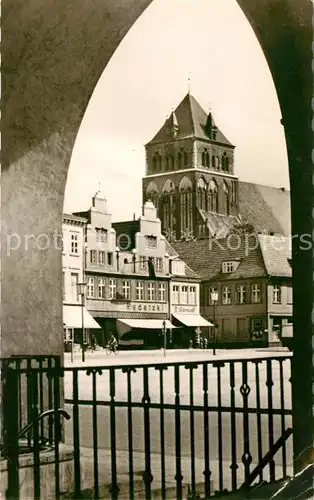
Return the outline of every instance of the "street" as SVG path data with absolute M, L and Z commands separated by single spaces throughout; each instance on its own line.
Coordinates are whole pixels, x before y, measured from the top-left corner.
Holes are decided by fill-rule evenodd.
M 221 412 L 222 446 L 219 456 L 218 421 L 218 410 L 209 413 L 209 439 L 210 461 L 220 460 L 230 468 L 231 462 L 231 418 L 229 411 Z M 134 364 L 140 360 L 140 364 L 166 362 L 159 351 L 151 354 L 146 353 L 135 358 L 135 353 L 121 353 L 116 356 L 104 357 L 98 354 L 91 354 L 83 365 L 77 356 L 73 364 L 77 366 L 87 366 L 118 364 Z M 92 406 L 80 406 L 80 446 L 85 447 L 93 447 Z M 97 411 L 98 433 L 98 448 L 110 449 L 110 416 L 108 407 L 99 406 Z M 128 433 L 127 408 L 115 408 L 116 428 L 116 450 L 128 450 Z M 165 410 L 164 415 L 165 443 L 165 454 L 175 459 L 176 452 L 175 431 L 175 410 Z M 242 379 L 241 357 L 260 358 L 265 356 L 265 352 L 235 353 L 229 351 L 228 356 L 238 356 L 235 366 L 235 405 L 243 408 L 243 398 L 240 391 Z M 133 408 L 132 414 L 133 451 L 144 451 L 144 435 L 143 408 Z M 194 427 L 195 457 L 204 458 L 204 411 L 194 411 Z M 190 412 L 183 409 L 180 413 L 181 433 L 181 456 L 191 456 L 191 443 Z M 160 453 L 160 409 L 150 409 L 150 426 L 151 452 Z M 252 456 L 252 463 L 256 464 L 259 460 L 257 434 L 257 426 L 258 418 L 256 412 L 249 415 L 249 449 Z M 163 370 L 163 391 L 164 403 L 175 404 L 174 380 L 174 367 Z M 217 406 L 218 402 L 217 380 L 218 369 L 208 364 L 208 406 Z M 221 405 L 229 407 L 231 402 L 230 395 L 230 375 L 228 362 L 220 369 L 221 385 Z M 202 367 L 193 370 L 193 390 L 194 404 L 202 406 L 204 400 Z M 149 367 L 149 393 L 152 403 L 160 403 L 160 371 Z M 280 390 L 280 370 L 278 361 L 273 361 L 272 382 L 273 407 L 279 409 L 281 405 Z M 105 370 L 96 376 L 98 401 L 110 401 L 109 388 L 109 373 Z M 237 463 L 241 468 L 241 460 L 244 452 L 243 427 L 243 415 L 239 412 L 236 416 L 236 449 Z M 141 401 L 143 396 L 143 372 L 141 368 L 131 373 L 132 401 Z M 247 378 L 250 391 L 248 398 L 248 407 L 256 408 L 256 363 L 249 362 Z M 180 379 L 180 404 L 190 404 L 189 370 L 181 366 L 179 371 Z M 266 362 L 258 363 L 260 384 L 260 408 L 267 408 L 268 398 L 268 389 L 266 383 Z M 117 368 L 115 401 L 127 402 L 127 375 Z M 79 375 L 79 399 L 89 400 L 92 398 L 92 388 L 91 377 L 83 370 Z M 283 360 L 284 390 L 284 405 L 286 409 L 291 409 L 290 374 L 290 360 Z M 206 353 L 183 352 L 167 354 L 166 358 L 168 362 L 179 361 L 178 356 L 189 362 L 206 359 Z M 261 416 L 262 439 L 262 455 L 269 450 L 268 415 Z M 273 416 L 274 440 L 279 438 L 283 430 L 280 414 Z M 70 399 L 72 395 L 72 374 L 67 372 L 65 378 L 65 396 Z M 66 443 L 72 443 L 72 425 L 71 420 L 66 423 Z M 287 441 L 287 463 L 291 464 L 292 448 L 292 437 Z M 282 464 L 282 451 L 278 451 L 275 461 L 276 465 Z M 291 416 L 285 416 L 284 422 L 285 428 L 291 427 Z M 220 352 L 214 359 L 221 360 L 226 359 L 227 353 Z M 65 366 L 71 366 L 70 359 L 65 359 Z M 282 468 L 278 467 L 278 478 L 282 473 Z M 72 414 L 71 404 L 65 407 Z

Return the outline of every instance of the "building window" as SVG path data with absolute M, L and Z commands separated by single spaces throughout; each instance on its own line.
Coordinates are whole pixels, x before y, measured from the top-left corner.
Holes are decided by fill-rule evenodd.
M 210 287 L 208 292 L 209 292 L 208 300 L 208 304 L 211 305 L 213 305 L 213 302 L 211 296 L 212 298 L 212 293 L 216 292 L 217 294 L 218 292 L 218 288 L 216 287 Z
M 276 285 L 273 286 L 273 303 L 276 304 L 280 304 L 281 302 L 281 285 L 276 284 Z
M 166 288 L 164 283 L 160 283 L 158 288 L 159 300 L 159 301 L 164 302 L 165 300 L 165 296 Z
M 172 300 L 173 304 L 179 304 L 179 287 L 178 285 L 174 285 L 172 289 Z
M 236 291 L 237 298 L 237 302 L 238 304 L 242 304 L 246 303 L 246 286 L 244 285 L 238 285 L 237 288 L 237 293 Z
M 99 251 L 98 254 L 98 263 L 101 265 L 105 265 L 105 252 L 103 251 Z
M 97 264 L 97 251 L 95 250 L 91 250 L 90 253 L 90 260 L 91 264 Z
M 144 289 L 143 282 L 139 281 L 136 284 L 136 300 L 142 301 L 144 298 Z
M 231 294 L 231 288 L 228 286 L 224 286 L 222 289 L 222 302 L 224 305 L 228 305 L 232 303 Z
M 156 271 L 160 271 L 158 272 L 162 271 L 163 265 L 162 266 L 163 262 L 162 258 L 156 258 Z
M 100 278 L 98 284 L 98 297 L 101 299 L 105 299 L 105 280 L 104 278 Z
M 209 185 L 208 198 L 208 207 L 210 212 L 218 212 L 218 188 L 216 182 L 213 180 L 211 180 Z
M 74 254 L 78 254 L 78 234 L 71 234 L 71 253 Z
M 109 279 L 109 299 L 111 300 L 116 298 L 116 280 L 114 279 Z
M 261 288 L 260 284 L 253 284 L 252 287 L 251 291 L 252 293 L 252 303 L 260 303 L 261 301 Z
M 183 286 L 181 287 L 180 302 L 182 304 L 188 304 L 188 286 Z
M 293 302 L 293 297 L 292 286 L 287 286 L 287 304 L 292 304 Z
M 233 272 L 236 268 L 236 263 L 232 261 L 226 261 L 222 263 L 222 272 L 225 273 L 229 273 Z
M 190 286 L 189 291 L 189 303 L 192 305 L 196 305 L 196 287 L 194 286 Z
M 262 340 L 265 336 L 264 318 L 262 317 L 258 317 L 256 318 L 251 318 L 251 338 L 253 341 L 258 340 Z
M 141 270 L 145 270 L 146 268 L 146 258 L 144 256 L 140 256 L 139 261 L 140 259 L 140 268 Z
M 107 242 L 107 230 L 102 228 L 96 228 L 96 242 Z
M 107 254 L 107 258 L 108 266 L 112 266 L 112 259 L 113 261 L 112 257 L 112 253 L 111 252 Z
M 78 300 L 78 277 L 79 277 L 78 273 L 71 273 L 71 292 L 72 300 L 75 302 L 79 301 Z
M 90 298 L 94 298 L 95 296 L 95 289 L 94 278 L 89 278 L 87 284 L 87 297 Z
M 151 249 L 155 249 L 157 246 L 157 237 L 155 236 L 145 236 L 146 246 L 146 248 Z
M 124 299 L 129 300 L 130 300 L 130 281 L 128 280 L 123 280 L 122 283 L 122 295 Z
M 150 301 L 154 301 L 155 299 L 155 284 L 151 282 L 149 282 L 148 285 L 148 300 Z

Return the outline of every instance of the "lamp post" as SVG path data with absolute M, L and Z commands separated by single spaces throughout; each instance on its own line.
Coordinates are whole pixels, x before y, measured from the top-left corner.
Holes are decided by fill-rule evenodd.
M 81 297 L 81 305 L 82 333 L 82 342 L 81 346 L 82 352 L 82 360 L 84 363 L 85 359 L 85 347 L 84 328 L 84 304 L 85 300 L 86 288 L 87 284 L 83 282 L 77 284 L 78 289 L 78 293 Z
M 166 351 L 167 339 L 166 322 L 167 321 L 163 320 L 163 331 L 164 347 L 164 356 L 166 356 Z
M 133 268 L 133 272 L 136 273 L 136 257 L 137 251 L 134 247 L 132 250 L 132 254 Z
M 211 294 L 211 301 L 213 305 L 213 314 L 214 332 L 214 342 L 213 355 L 216 355 L 216 314 L 216 304 L 218 301 L 218 291 L 212 291 Z

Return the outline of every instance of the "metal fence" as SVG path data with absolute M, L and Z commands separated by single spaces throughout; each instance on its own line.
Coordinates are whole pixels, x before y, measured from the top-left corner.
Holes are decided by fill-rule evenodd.
M 4 457 L 8 462 L 7 498 L 19 498 L 19 440 L 22 427 L 21 407 L 24 399 L 28 408 L 27 422 L 30 426 L 27 437 L 33 458 L 33 484 L 34 498 L 41 498 L 40 461 L 41 446 L 45 443 L 53 444 L 55 457 L 54 499 L 65 495 L 60 486 L 60 465 L 59 452 L 61 436 L 60 405 L 60 386 L 65 390 L 65 417 L 72 417 L 64 426 L 64 441 L 73 448 L 73 490 L 66 492 L 74 498 L 83 498 L 89 490 L 88 498 L 104 498 L 104 486 L 111 499 L 118 499 L 127 486 L 127 498 L 136 499 L 136 485 L 139 473 L 144 486 L 144 498 L 151 499 L 157 487 L 161 499 L 169 497 L 169 485 L 173 486 L 177 499 L 186 498 L 187 487 L 191 499 L 198 494 L 205 498 L 234 491 L 253 482 L 274 482 L 290 475 L 292 463 L 291 427 L 290 357 L 211 361 L 199 361 L 191 363 L 146 364 L 62 368 L 58 359 L 35 366 L 29 363 L 5 365 L 3 372 L 3 395 L 5 403 L 3 443 Z M 40 416 L 45 412 L 47 401 L 51 411 L 47 430 Z M 85 452 L 89 458 L 90 475 L 86 474 Z

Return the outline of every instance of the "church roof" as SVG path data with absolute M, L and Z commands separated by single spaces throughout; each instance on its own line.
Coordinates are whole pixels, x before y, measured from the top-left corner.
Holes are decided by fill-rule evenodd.
M 178 131 L 175 137 L 176 139 L 192 137 L 207 140 L 211 140 L 234 147 L 217 127 L 211 113 L 208 116 L 194 97 L 188 93 L 180 103 L 161 128 L 148 144 L 163 142 L 166 142 L 173 139 L 173 137 L 169 136 L 169 128 L 175 118 Z M 216 127 L 216 136 L 215 141 L 211 136 L 209 127 L 207 126 L 210 122 L 211 127 Z
M 221 214 L 212 212 L 208 212 L 201 209 L 198 209 L 200 215 L 202 219 L 206 224 L 211 236 L 217 239 L 221 239 L 226 238 L 230 230 L 235 224 L 239 223 L 238 217 L 234 216 Z
M 268 233 L 271 232 L 281 234 L 288 237 L 291 233 L 290 190 L 252 183 L 239 181 L 239 211 L 243 220 L 251 223 L 254 227 L 256 232 Z

